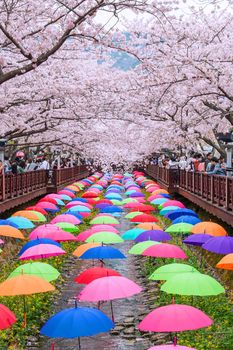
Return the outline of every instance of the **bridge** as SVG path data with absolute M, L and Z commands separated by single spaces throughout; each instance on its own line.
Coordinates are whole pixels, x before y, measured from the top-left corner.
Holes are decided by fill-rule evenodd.
M 216 216 L 228 224 L 233 226 L 233 177 L 220 176 L 216 175 L 209 175 L 199 172 L 189 172 L 184 170 L 172 169 L 168 169 L 155 165 L 148 165 L 146 172 L 149 176 L 159 183 L 159 185 L 173 194 L 177 193 L 181 195 L 210 213 Z
M 41 170 L 33 171 L 15 175 L 0 175 L 0 213 L 13 208 L 34 199 L 35 198 L 48 193 L 59 191 L 59 189 L 72 182 L 87 177 L 89 173 L 88 169 L 84 166 L 78 166 L 70 168 L 58 169 L 54 170 L 49 173 L 45 170 Z

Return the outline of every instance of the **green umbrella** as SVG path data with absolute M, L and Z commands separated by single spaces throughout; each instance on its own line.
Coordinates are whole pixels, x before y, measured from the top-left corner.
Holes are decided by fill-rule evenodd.
M 117 234 L 112 232 L 102 231 L 104 232 L 101 232 L 95 233 L 87 238 L 85 242 L 90 243 L 101 243 L 108 244 L 121 243 L 125 241 Z
M 116 199 L 112 199 L 114 200 L 111 200 L 112 204 L 118 206 L 120 206 L 124 204 L 122 201 Z
M 122 201 L 123 204 L 131 203 L 135 202 L 134 203 L 138 202 L 136 199 L 132 198 L 127 198 Z
M 97 217 L 96 217 L 90 221 L 91 226 L 92 225 L 99 224 L 111 224 L 109 225 L 113 224 L 116 225 L 114 224 L 119 224 L 119 221 L 113 217 L 109 216 L 99 216 Z
M 9 278 L 15 277 L 23 273 L 25 275 L 34 275 L 43 279 L 49 282 L 58 278 L 60 274 L 57 269 L 56 269 L 52 266 L 50 264 L 38 262 L 32 262 L 18 266 L 8 277 Z
M 128 252 L 129 254 L 140 255 L 145 251 L 143 250 L 145 250 L 151 246 L 158 244 L 160 244 L 160 242 L 154 241 L 147 240 L 149 241 L 145 241 L 135 244 Z
M 76 233 L 78 232 L 78 228 L 74 225 L 70 223 L 62 222 L 60 222 L 53 225 L 60 227 L 63 231 L 64 231 L 72 233 Z
M 138 211 L 134 211 L 136 212 L 131 212 L 126 215 L 125 216 L 126 219 L 130 219 L 135 217 L 135 216 L 144 214 L 145 213 Z
M 190 233 L 193 227 L 193 225 L 185 223 L 176 223 L 178 224 L 174 224 L 168 227 L 165 231 L 165 232 L 172 233 Z
M 145 229 L 137 228 L 133 228 L 125 232 L 122 236 L 123 239 L 126 240 L 133 240 L 140 234 L 145 231 L 146 231 Z
M 217 295 L 225 292 L 224 288 L 222 287 L 220 283 L 210 276 L 195 272 L 188 272 L 186 273 L 178 274 L 170 278 L 161 286 L 161 290 L 167 293 L 174 294 L 183 295 L 202 296 L 206 296 Z
M 39 222 L 45 222 L 48 220 L 46 218 L 42 213 L 35 211 L 32 210 L 31 212 L 36 214 L 38 218 L 39 219 L 35 221 Z
M 83 189 L 85 186 L 82 184 L 78 182 L 76 182 L 73 184 L 81 189 Z
M 197 271 L 194 267 L 187 264 L 179 263 L 170 263 L 172 264 L 167 264 L 162 266 L 158 268 L 150 275 L 149 279 L 152 280 L 167 280 L 172 277 L 176 276 L 181 273 L 196 272 L 198 273 L 198 269 Z

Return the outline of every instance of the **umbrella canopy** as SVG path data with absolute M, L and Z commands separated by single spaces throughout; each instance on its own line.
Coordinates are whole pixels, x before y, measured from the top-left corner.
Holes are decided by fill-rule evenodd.
M 13 214 L 12 216 L 18 216 L 26 218 L 32 221 L 39 222 L 46 222 L 46 218 L 42 213 L 32 210 L 21 210 L 23 211 L 18 211 Z
M 88 249 L 100 246 L 102 245 L 99 243 L 86 243 L 84 244 L 83 244 L 77 247 L 73 253 L 74 256 L 79 257 L 85 253 Z
M 149 277 L 150 280 L 165 280 L 165 281 L 175 276 L 177 276 L 180 274 L 182 274 L 190 272 L 194 272 L 198 273 L 198 269 L 197 271 L 193 266 L 187 264 L 177 263 L 170 263 L 172 264 L 167 264 L 160 267 L 155 270 Z
M 57 246 L 53 244 L 40 244 L 36 245 L 27 249 L 19 258 L 21 260 L 27 260 L 34 259 L 32 260 L 39 259 L 48 258 L 54 256 L 62 255 L 66 253 L 64 250 Z
M 177 345 L 173 344 L 168 344 L 170 345 L 162 344 L 164 345 L 160 345 L 152 347 L 149 349 L 147 350 L 197 350 L 197 349 L 184 346 Z
M 113 217 L 111 216 L 99 216 L 101 217 L 96 217 L 90 221 L 90 224 L 93 225 L 99 224 L 103 224 L 118 225 L 119 223 L 119 221 Z
M 224 269 L 227 270 L 233 270 L 233 253 L 231 254 L 229 254 L 224 257 L 220 260 L 216 266 L 218 268 Z
M 6 329 L 10 327 L 16 322 L 16 318 L 15 314 L 4 305 L 2 304 L 0 304 L 0 328 L 1 330 Z
M 157 224 L 153 223 L 141 223 L 137 225 L 136 228 L 142 228 L 146 230 L 161 230 L 162 232 L 162 228 Z
M 144 256 L 158 257 L 165 258 L 186 259 L 188 258 L 181 248 L 175 245 L 163 243 L 161 243 L 161 244 L 149 247 L 143 253 Z
M 146 230 L 144 229 L 137 228 L 133 228 L 131 229 L 126 231 L 121 237 L 125 240 L 133 240 L 139 235 Z
M 182 209 L 179 209 L 173 212 L 166 214 L 166 217 L 173 221 L 174 220 L 181 216 L 188 215 L 198 217 L 196 213 L 192 210 L 184 208 L 180 208 Z
M 208 240 L 202 245 L 202 248 L 208 251 L 218 254 L 229 254 L 233 253 L 233 237 L 218 236 L 220 237 L 215 237 Z
M 201 222 L 195 225 L 194 225 L 191 232 L 195 234 L 199 234 L 200 233 L 204 234 L 208 234 L 212 236 L 226 236 L 227 234 L 226 230 L 220 225 L 216 223 L 212 222 Z
M 108 246 L 98 246 L 100 247 L 96 247 L 88 249 L 85 253 L 80 256 L 80 259 L 119 259 L 126 258 L 118 249 Z
M 90 302 L 104 301 L 130 297 L 141 292 L 142 288 L 134 282 L 127 278 L 122 276 L 112 276 L 106 277 L 99 278 L 95 280 L 90 283 L 82 290 L 78 296 L 79 301 L 92 301 Z
M 164 208 L 162 206 L 162 208 L 159 213 L 160 215 L 164 216 L 169 213 L 171 212 L 175 212 L 175 211 L 180 209 L 180 207 L 176 206 L 168 206 Z
M 172 239 L 170 235 L 168 233 L 158 230 L 147 230 L 140 234 L 135 238 L 135 242 L 141 242 L 149 240 L 160 241 L 168 241 Z
M 157 244 L 160 244 L 160 242 L 154 241 L 147 240 L 149 241 L 145 241 L 135 244 L 128 252 L 129 254 L 140 255 L 144 252 L 147 248 Z
M 212 236 L 205 234 L 193 234 L 189 236 L 184 240 L 183 239 L 183 243 L 190 245 L 199 246 L 201 246 L 211 238 L 212 238 Z
M 48 235 L 52 233 L 57 233 L 57 232 L 61 233 L 66 232 L 61 229 L 61 228 L 51 224 L 44 224 L 46 225 L 41 225 L 37 227 L 30 233 L 29 238 L 30 239 L 37 239 L 38 237 L 42 238 L 47 236 Z
M 56 226 L 63 230 L 64 231 L 72 233 L 76 233 L 78 232 L 78 228 L 74 225 L 70 223 L 64 222 L 60 222 L 53 225 Z
M 190 224 L 192 225 L 196 225 L 196 224 L 201 222 L 201 220 L 197 217 L 188 215 L 184 215 L 179 217 L 173 221 L 173 224 L 184 223 Z
M 158 219 L 155 217 L 151 215 L 147 214 L 141 214 L 134 217 L 135 218 L 130 219 L 131 222 L 140 223 L 151 222 L 153 223 L 158 222 Z
M 135 216 L 143 214 L 143 212 L 138 211 L 135 211 L 131 212 L 125 215 L 125 218 L 128 219 L 134 218 Z
M 75 194 L 70 190 L 66 189 L 68 190 L 64 190 L 64 189 L 60 191 L 59 190 L 58 194 L 64 195 L 70 198 L 75 198 Z M 71 199 L 66 199 L 69 200 Z
M 165 202 L 162 204 L 163 209 L 164 208 L 170 206 L 174 206 L 182 208 L 185 208 L 185 206 L 182 202 L 175 200 L 169 200 Z
M 167 202 L 169 200 L 165 198 L 154 198 L 156 199 L 152 199 L 151 202 L 152 204 L 156 205 L 160 205 Z
M 93 225 L 91 228 L 91 231 L 94 232 L 106 231 L 119 233 L 119 232 L 116 228 L 111 225 L 103 224 L 104 225 L 98 224 L 97 225 Z
M 59 312 L 51 317 L 45 324 L 41 329 L 40 333 L 46 336 L 53 338 L 74 338 L 84 336 L 90 336 L 95 335 L 99 333 L 106 332 L 110 330 L 114 327 L 114 323 L 101 311 L 97 309 L 93 308 L 83 307 L 81 308 L 76 306 L 75 308 L 66 309 Z
M 7 296 L 24 295 L 28 295 L 38 293 L 53 291 L 55 290 L 55 287 L 51 284 L 45 280 L 36 276 L 23 274 L 21 272 L 21 274 L 6 280 L 0 284 L 0 296 Z
M 72 205 L 69 209 L 69 211 L 70 213 L 75 212 L 84 212 L 88 213 L 91 212 L 91 209 L 85 206 L 77 205 L 73 206 Z
M 185 223 L 179 223 L 177 224 L 173 224 L 166 229 L 165 231 L 169 233 L 184 233 L 182 234 L 186 233 L 186 234 L 191 232 L 193 227 L 193 225 Z
M 80 284 L 88 284 L 93 281 L 99 278 L 105 277 L 116 276 L 122 276 L 118 272 L 112 269 L 101 267 L 92 267 L 94 268 L 90 268 L 81 273 L 78 277 L 75 278 L 75 282 L 79 283 Z
M 52 218 L 51 224 L 55 224 L 61 222 L 65 222 L 70 223 L 76 225 L 80 224 L 81 222 L 81 220 L 80 220 L 73 215 L 71 214 L 60 214 L 62 215 L 57 215 L 53 220 Z
M 30 229 L 35 227 L 35 226 L 31 221 L 26 218 L 18 216 L 14 216 L 7 219 L 7 225 L 11 225 L 19 229 Z
M 28 242 L 23 246 L 18 254 L 19 255 L 20 255 L 29 248 L 39 244 L 52 244 L 57 246 L 60 247 L 60 244 L 57 242 L 47 238 L 37 238 L 39 239 L 32 240 Z
M 225 292 L 224 288 L 222 287 L 220 283 L 213 278 L 207 275 L 195 272 L 184 272 L 169 278 L 161 287 L 161 290 L 167 293 L 173 294 L 184 295 L 207 296 L 213 295 L 217 295 Z
M 45 211 L 43 208 L 37 207 L 35 204 L 34 206 L 30 206 L 25 209 L 25 210 L 30 211 L 35 211 L 40 213 L 44 215 L 47 215 L 46 209 Z
M 58 278 L 60 274 L 57 269 L 56 269 L 52 266 L 49 264 L 38 262 L 29 262 L 31 263 L 24 264 L 19 266 L 10 274 L 8 278 L 16 277 L 16 276 L 24 274 L 25 275 L 31 275 L 39 277 L 49 282 Z
M 121 243 L 125 241 L 116 233 L 112 232 L 107 232 L 103 231 L 105 232 L 100 232 L 94 233 L 86 239 L 86 242 L 90 242 L 88 243 L 95 242 L 107 244 Z
M 36 208 L 37 207 L 41 208 L 47 211 L 56 212 L 60 211 L 59 207 L 56 205 L 52 203 L 45 201 L 41 202 L 39 202 L 36 204 Z
M 208 316 L 198 309 L 188 305 L 176 304 L 172 304 L 157 308 L 146 316 L 141 322 L 138 326 L 139 330 L 143 331 L 164 332 L 177 332 L 190 330 L 194 330 L 210 326 L 213 322 Z
M 21 231 L 14 227 L 6 225 L 2 225 L 1 227 L 0 225 L 0 236 L 10 237 L 14 238 L 25 239 L 24 235 L 21 232 Z
M 117 206 L 108 206 L 106 207 L 101 209 L 100 212 L 103 213 L 119 213 L 123 211 L 123 209 L 122 209 Z

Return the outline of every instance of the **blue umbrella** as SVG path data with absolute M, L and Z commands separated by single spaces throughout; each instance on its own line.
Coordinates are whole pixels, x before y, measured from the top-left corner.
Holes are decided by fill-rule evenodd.
M 161 196 L 165 198 L 170 198 L 172 197 L 168 194 L 162 193 L 160 193 Z
M 120 194 L 116 193 L 113 193 L 105 195 L 105 198 L 108 199 L 117 199 L 122 200 L 122 198 Z
M 102 209 L 113 205 L 109 203 L 100 203 L 96 205 L 95 208 Z
M 63 200 L 70 201 L 73 199 L 69 196 L 64 194 L 60 194 L 60 196 L 61 196 Z
M 23 246 L 18 254 L 19 255 L 24 254 L 22 253 L 28 249 L 28 248 L 41 244 L 51 244 L 61 247 L 61 245 L 57 242 L 51 239 L 45 238 L 37 238 L 39 239 L 32 240 L 28 242 Z
M 78 205 L 73 206 L 68 210 L 71 212 L 92 212 L 90 211 L 92 210 L 87 207 L 83 206 L 76 204 Z
M 107 206 L 109 207 L 101 208 L 100 213 L 119 213 L 123 211 L 123 209 L 117 206 Z
M 100 247 L 96 247 L 88 249 L 85 253 L 80 256 L 80 259 L 100 259 L 98 260 L 107 259 L 119 259 L 126 258 L 124 254 L 119 250 L 110 246 L 98 246 Z
M 186 223 L 194 225 L 201 222 L 201 220 L 197 217 L 189 215 L 183 215 L 185 216 L 181 216 L 177 218 L 173 221 L 173 224 L 182 223 Z
M 8 225 L 14 227 L 15 228 L 19 228 L 17 227 L 19 226 L 14 223 L 10 224 L 8 220 L 0 219 L 0 226 L 4 225 Z
M 87 203 L 88 201 L 84 198 L 74 197 L 76 198 L 74 198 L 70 201 L 77 201 Z
M 193 234 L 189 236 L 184 240 L 183 239 L 183 243 L 190 245 L 199 246 L 201 246 L 210 239 L 214 237 L 213 236 L 206 234 Z
M 135 192 L 131 194 L 128 196 L 133 198 L 136 197 L 145 197 L 145 194 L 144 194 L 140 192 Z
M 30 229 L 35 227 L 35 225 L 28 219 L 23 217 L 15 216 L 16 217 L 11 217 L 6 220 L 8 224 L 19 229 Z
M 70 209 L 68 210 L 67 210 L 65 214 L 71 214 L 77 218 L 82 222 L 83 217 L 82 216 L 79 211 L 78 213 L 77 211 L 75 212 L 76 211 L 71 211 Z
M 180 209 L 179 209 L 173 212 L 171 212 L 165 215 L 165 217 L 166 217 L 173 221 L 174 220 L 181 216 L 188 215 L 198 217 L 196 213 L 192 210 L 184 208 Z
M 64 206 L 65 204 L 61 199 L 54 197 L 53 199 L 55 200 L 58 205 Z
M 66 309 L 59 312 L 51 317 L 42 328 L 40 331 L 41 334 L 47 336 L 51 338 L 69 338 L 67 339 L 79 338 L 83 336 L 92 336 L 104 332 L 111 330 L 115 326 L 113 322 L 101 311 L 97 309 L 93 308 L 83 307 L 77 307 L 77 303 L 75 303 L 75 308 Z M 78 339 L 79 349 L 81 349 L 80 343 L 80 339 Z M 53 344 L 51 349 L 54 349 Z
M 154 241 L 160 241 L 158 242 L 168 241 L 172 239 L 172 237 L 166 232 L 159 230 L 148 230 L 146 231 L 145 231 L 140 234 L 135 238 L 135 242 L 141 242 L 149 240 Z

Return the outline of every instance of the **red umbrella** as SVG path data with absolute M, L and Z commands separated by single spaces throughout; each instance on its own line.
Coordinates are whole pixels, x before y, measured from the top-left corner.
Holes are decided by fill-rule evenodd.
M 112 206 L 112 202 L 110 200 L 106 199 L 101 199 L 97 201 L 94 203 L 99 204 L 111 204 Z
M 38 201 L 38 203 L 43 202 L 49 202 L 56 205 L 57 203 L 55 199 L 48 197 L 44 197 Z
M 89 192 L 85 192 L 82 196 L 84 198 L 93 198 L 98 197 L 99 193 L 98 193 L 94 191 L 91 192 L 90 190 Z
M 72 198 L 75 198 L 76 196 L 72 191 L 68 190 L 62 190 L 57 193 L 59 194 L 64 194 Z
M 166 201 L 166 202 L 162 204 L 163 209 L 164 208 L 168 206 L 177 206 L 181 208 L 185 208 L 185 206 L 182 202 L 175 200 L 170 200 Z
M 155 217 L 151 215 L 147 214 L 142 214 L 138 215 L 131 219 L 129 220 L 132 222 L 138 223 L 143 222 L 158 222 L 158 219 Z
M 31 207 L 27 207 L 26 210 L 31 210 L 36 211 L 44 215 L 47 215 L 48 214 L 44 209 L 37 206 L 29 206 Z
M 81 284 L 88 284 L 96 279 L 104 277 L 113 276 L 121 276 L 118 272 L 112 269 L 110 269 L 102 267 L 92 267 L 94 268 L 90 268 L 81 273 L 78 277 L 75 278 L 75 282 Z
M 93 198 L 86 198 L 88 203 L 92 205 L 96 204 L 98 202 Z M 96 198 L 98 198 L 97 196 Z
M 154 211 L 155 209 L 153 206 L 141 203 L 138 204 L 136 203 L 137 204 L 136 208 L 139 207 L 137 208 L 141 210 L 139 211 L 146 212 Z M 135 208 L 131 208 L 130 212 L 131 211 L 135 211 Z
M 0 305 L 0 329 L 2 330 L 8 328 L 13 324 L 16 322 L 16 317 L 13 312 L 8 309 L 5 305 L 1 304 Z

